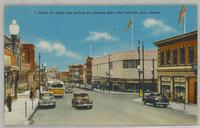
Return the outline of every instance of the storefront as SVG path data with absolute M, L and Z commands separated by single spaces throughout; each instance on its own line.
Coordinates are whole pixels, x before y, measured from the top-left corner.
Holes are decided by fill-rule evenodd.
M 171 77 L 167 76 L 161 76 L 161 85 L 160 83 L 161 87 L 160 90 L 161 88 L 160 92 L 169 98 L 170 98 L 171 94 Z
M 185 102 L 185 98 L 186 94 L 185 96 L 186 88 L 186 82 L 185 77 L 174 77 L 173 81 L 174 85 L 174 90 L 173 88 L 174 92 L 174 97 L 175 99 L 174 100 L 178 102 L 183 103 Z

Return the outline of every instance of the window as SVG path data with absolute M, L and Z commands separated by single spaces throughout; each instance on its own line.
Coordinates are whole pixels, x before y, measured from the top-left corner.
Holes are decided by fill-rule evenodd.
M 185 48 L 181 48 L 180 51 L 180 64 L 185 64 Z
M 170 50 L 167 50 L 166 57 L 166 64 L 169 65 L 170 63 Z
M 188 47 L 188 62 L 189 64 L 193 64 L 194 62 L 194 48 L 195 47 L 192 46 Z
M 137 68 L 137 67 L 139 64 L 139 60 L 123 60 L 123 68 Z
M 109 69 L 113 69 L 113 63 L 111 62 L 109 62 Z
M 164 65 L 164 52 L 163 50 L 160 54 L 160 65 Z
M 173 52 L 173 64 L 177 64 L 177 49 L 174 49 Z

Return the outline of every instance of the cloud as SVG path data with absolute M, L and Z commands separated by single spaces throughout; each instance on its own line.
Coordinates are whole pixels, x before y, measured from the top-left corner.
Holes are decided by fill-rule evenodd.
M 40 40 L 38 44 L 35 45 L 39 48 L 39 50 L 42 52 L 51 53 L 55 54 L 59 56 L 65 56 L 71 58 L 77 59 L 80 60 L 82 58 L 79 54 L 69 50 L 70 49 L 66 49 L 66 48 L 63 44 L 58 41 L 54 42 L 50 42 L 45 40 Z
M 107 41 L 116 41 L 119 39 L 117 38 L 112 36 L 110 33 L 106 32 L 89 32 L 89 35 L 86 39 L 86 41 L 98 41 L 102 40 Z
M 155 34 L 170 33 L 170 32 L 175 33 L 175 29 L 164 23 L 163 21 L 155 19 L 156 18 L 148 18 L 144 20 L 143 23 L 144 27 L 148 29 L 151 29 L 154 35 Z

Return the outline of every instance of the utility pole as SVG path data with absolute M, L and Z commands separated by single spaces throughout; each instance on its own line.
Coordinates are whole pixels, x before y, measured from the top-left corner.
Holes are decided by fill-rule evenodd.
M 152 74 L 153 78 L 152 82 L 153 86 L 153 90 L 156 91 L 155 80 L 155 72 L 154 61 L 154 57 L 152 60 L 152 68 L 153 66 L 152 70 Z
M 145 75 L 144 71 L 145 73 L 144 68 L 144 45 L 142 41 L 142 59 L 143 63 L 142 61 L 143 67 L 143 83 L 142 81 L 143 85 L 142 86 L 143 98 L 144 100 L 144 75 Z
M 40 52 L 38 58 L 39 56 L 39 93 L 41 93 L 41 86 L 40 83 L 41 85 L 40 80 L 40 61 L 41 57 Z
M 111 89 L 110 84 L 110 68 L 111 64 L 110 61 L 110 57 L 111 55 L 109 53 L 108 58 L 109 56 L 108 60 L 109 58 L 109 62 L 108 67 L 109 65 L 108 70 L 108 75 L 109 79 L 108 77 L 108 82 L 109 94 Z
M 140 97 L 140 84 L 141 86 L 140 81 L 140 68 L 139 70 L 140 64 L 140 39 L 138 42 L 138 57 L 139 61 L 138 59 L 139 62 L 138 67 L 139 65 L 138 70 L 139 79 L 138 84 L 138 93 Z

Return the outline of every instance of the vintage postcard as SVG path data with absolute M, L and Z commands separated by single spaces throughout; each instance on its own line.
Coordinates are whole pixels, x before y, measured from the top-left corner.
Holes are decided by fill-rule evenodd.
M 4 110 L 4 125 L 44 126 L 50 125 L 57 126 L 122 126 L 193 126 L 197 125 L 198 108 L 197 101 L 197 97 L 198 93 L 197 88 L 197 61 L 198 63 L 197 50 L 198 23 L 197 20 L 197 5 L 185 4 L 174 4 L 169 5 L 53 5 L 5 5 L 4 10 L 4 78 Z

